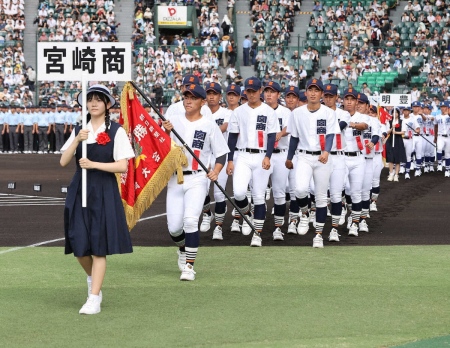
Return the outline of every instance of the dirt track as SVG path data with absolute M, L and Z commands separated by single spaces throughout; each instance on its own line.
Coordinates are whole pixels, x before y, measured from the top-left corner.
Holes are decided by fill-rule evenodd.
M 369 224 L 370 233 L 360 233 L 359 237 L 348 237 L 344 226 L 340 227 L 341 243 L 331 244 L 326 241 L 324 245 L 385 245 L 450 244 L 450 236 L 448 232 L 450 205 L 450 179 L 444 177 L 443 173 L 425 174 L 418 178 L 413 177 L 408 182 L 401 179 L 400 183 L 386 182 L 387 172 L 383 172 L 378 212 L 373 212 Z M 66 168 L 59 167 L 59 155 L 21 155 L 0 155 L 0 195 L 9 193 L 7 186 L 8 181 L 15 181 L 17 185 L 14 195 L 22 195 L 63 198 L 64 194 L 60 193 L 61 185 L 68 185 L 74 171 L 74 162 Z M 0 246 L 23 246 L 63 237 L 63 206 L 28 205 L 4 206 L 5 196 L 0 196 L 0 219 L 1 223 Z M 138 223 L 131 233 L 135 246 L 173 246 L 167 231 L 165 216 L 153 217 L 165 213 L 165 192 L 164 190 L 149 210 L 141 218 L 155 217 Z M 271 235 L 273 228 L 273 218 L 269 215 L 266 221 L 263 233 L 263 245 L 312 246 L 313 227 L 306 236 L 285 235 L 285 242 L 272 242 Z M 250 242 L 250 237 L 228 231 L 231 221 L 229 212 L 224 226 L 224 241 L 211 241 L 212 231 L 201 234 L 201 245 L 206 246 L 240 245 L 247 246 Z M 33 186 L 36 182 L 42 184 L 42 193 L 33 192 Z M 330 229 L 330 221 L 326 223 L 324 235 L 326 238 Z M 268 201 L 268 211 L 271 211 L 272 203 Z M 61 241 L 49 245 L 63 245 Z M 231 193 L 229 183 L 227 191 Z M 232 209 L 229 204 L 228 211 Z

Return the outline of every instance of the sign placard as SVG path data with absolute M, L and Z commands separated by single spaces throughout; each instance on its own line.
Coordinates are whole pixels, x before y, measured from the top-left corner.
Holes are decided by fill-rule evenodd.
M 132 54 L 130 42 L 103 42 L 99 43 L 95 42 L 39 42 L 37 55 L 38 59 L 38 80 L 45 81 L 80 81 L 82 73 L 86 75 L 86 79 L 90 81 L 127 81 L 131 80 L 131 71 L 132 67 L 131 58 Z
M 187 26 L 187 6 L 158 6 L 158 26 Z
M 379 99 L 378 101 L 380 106 L 402 106 L 406 107 L 411 105 L 411 95 L 409 94 L 380 94 Z

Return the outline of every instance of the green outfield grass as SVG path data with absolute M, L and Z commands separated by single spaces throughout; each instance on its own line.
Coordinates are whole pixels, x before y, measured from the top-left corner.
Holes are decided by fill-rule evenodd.
M 229 247 L 201 248 L 196 265 L 197 279 L 193 282 L 180 282 L 175 248 L 135 248 L 134 254 L 110 257 L 103 292 L 102 313 L 94 316 L 82 316 L 77 313 L 86 298 L 85 276 L 72 256 L 64 256 L 62 248 L 28 248 L 0 255 L 1 272 L 0 291 L 0 346 L 11 347 L 323 347 L 388 347 L 428 338 L 450 334 L 450 276 L 450 246 L 393 246 L 389 247 L 330 247 L 320 250 L 303 247 Z

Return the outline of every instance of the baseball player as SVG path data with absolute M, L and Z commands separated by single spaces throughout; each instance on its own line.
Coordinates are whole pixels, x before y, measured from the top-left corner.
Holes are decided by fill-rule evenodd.
M 377 143 L 374 148 L 373 167 L 373 174 L 371 196 L 370 211 L 377 211 L 377 202 L 380 192 L 380 182 L 381 172 L 383 168 L 383 161 L 382 157 L 383 147 L 383 142 L 387 135 L 387 127 L 379 122 L 380 126 L 380 131 L 383 137 Z M 369 116 L 377 120 L 378 120 L 377 106 L 371 105 L 369 109 Z
M 233 111 L 228 128 L 229 135 L 228 146 L 230 150 L 228 157 L 227 173 L 233 176 L 233 189 L 236 204 L 250 219 L 251 215 L 248 199 L 246 195 L 248 185 L 252 179 L 252 197 L 254 204 L 254 214 L 253 221 L 256 232 L 252 235 L 251 246 L 258 247 L 262 245 L 261 233 L 266 215 L 265 196 L 265 190 L 272 170 L 270 161 L 274 147 L 276 135 L 279 130 L 279 124 L 274 111 L 271 107 L 261 102 L 260 97 L 262 83 L 257 77 L 251 77 L 245 80 L 245 91 L 249 102 L 240 106 Z M 242 227 L 242 232 L 245 236 L 250 234 L 251 228 L 244 220 Z M 233 156 L 236 146 L 238 152 L 235 164 Z
M 445 177 L 450 177 L 450 137 L 449 139 L 450 119 L 449 113 L 450 101 L 442 101 L 440 107 L 441 111 L 440 115 L 435 116 L 434 122 L 435 126 L 435 134 L 434 141 L 437 146 L 437 153 L 438 165 L 437 170 L 442 172 L 442 168 L 443 150 L 445 153 Z
M 363 133 L 363 137 L 364 147 L 363 152 L 365 159 L 365 167 L 364 176 L 361 194 L 362 203 L 362 207 L 359 226 L 359 231 L 364 232 L 369 232 L 369 228 L 367 222 L 370 206 L 370 192 L 372 187 L 373 175 L 373 167 L 374 169 L 373 159 L 375 155 L 375 146 L 378 144 L 381 137 L 380 123 L 378 119 L 373 117 L 368 117 L 368 128 Z M 368 116 L 369 112 L 369 105 L 370 105 L 368 97 L 362 93 L 358 93 L 357 111 L 362 114 Z
M 413 151 L 415 154 L 416 161 L 416 165 L 415 176 L 419 176 L 422 174 L 421 167 L 422 169 L 422 164 L 424 152 L 424 144 L 425 140 L 423 139 L 421 135 L 423 131 L 424 125 L 425 120 L 426 122 L 426 117 L 421 113 L 422 105 L 420 102 L 416 101 L 412 103 L 412 107 L 413 113 L 410 117 L 414 118 L 419 126 L 419 131 L 413 134 Z
M 413 138 L 416 133 L 420 132 L 420 126 L 417 121 L 417 119 L 410 114 L 411 108 L 405 107 L 403 110 L 403 119 L 402 123 L 401 132 L 404 132 L 403 142 L 404 144 L 406 156 L 405 173 L 404 179 L 410 179 L 410 172 L 414 142 Z M 394 175 L 395 174 L 391 173 L 387 181 L 391 181 L 394 179 Z
M 321 105 L 321 99 L 323 95 L 323 83 L 319 80 L 314 78 L 306 82 L 306 95 L 309 103 L 294 110 L 287 126 L 287 132 L 291 134 L 287 159 L 285 163 L 287 168 L 295 170 L 295 195 L 301 211 L 301 215 L 297 233 L 301 235 L 306 234 L 309 228 L 308 194 L 311 178 L 314 178 L 316 202 L 316 235 L 313 240 L 313 248 L 323 248 L 323 242 L 322 233 L 327 214 L 327 195 L 328 185 L 332 169 L 332 165 L 329 156 L 335 136 L 339 131 L 335 112 L 327 106 Z M 292 159 L 297 150 L 298 156 L 296 168 L 293 167 Z
M 348 173 L 348 182 L 349 186 L 346 186 L 345 194 L 347 199 L 347 205 L 350 210 L 351 207 L 351 213 L 349 217 L 349 222 L 347 226 L 349 235 L 358 236 L 360 218 L 362 209 L 361 196 L 362 191 L 365 167 L 365 159 L 362 153 L 364 146 L 363 132 L 369 127 L 369 116 L 356 112 L 358 93 L 354 88 L 349 88 L 344 91 L 344 110 L 348 111 L 351 117 L 348 127 L 345 129 L 346 151 L 344 152 L 346 165 Z
M 228 140 L 227 128 L 231 112 L 227 109 L 220 106 L 220 101 L 222 97 L 222 89 L 219 83 L 212 82 L 205 85 L 207 105 L 211 111 L 213 119 L 219 127 L 226 141 Z M 223 240 L 222 227 L 226 211 L 226 207 L 225 196 L 219 188 L 215 185 L 214 186 L 215 212 L 216 226 L 213 232 L 212 240 Z M 210 222 L 213 217 L 209 209 L 210 201 L 210 197 L 208 193 L 205 201 L 207 209 L 205 213 L 205 203 L 204 206 L 203 220 L 200 229 L 201 232 L 207 232 L 210 227 Z M 228 176 L 225 170 L 220 172 L 218 180 L 219 184 L 225 189 L 228 177 Z M 208 187 L 207 192 L 209 192 L 210 183 L 208 181 Z M 210 162 L 214 162 L 212 158 Z
M 289 234 L 297 234 L 297 227 L 300 209 L 295 196 L 295 170 L 289 170 L 288 179 L 288 188 L 290 204 L 289 209 L 289 221 L 290 221 L 287 232 Z M 296 108 L 300 106 L 300 97 L 301 93 L 305 93 L 299 91 L 298 87 L 294 86 L 291 86 L 286 90 L 285 95 L 286 107 L 291 111 L 291 115 Z M 294 155 L 292 161 L 294 168 L 296 167 L 297 155 Z
M 286 129 L 291 113 L 289 109 L 279 104 L 278 102 L 281 92 L 281 87 L 276 81 L 269 81 L 264 88 L 264 98 L 266 102 L 275 112 L 279 126 L 278 132 L 276 133 L 275 146 L 271 160 L 273 170 L 271 178 L 272 184 L 272 189 L 274 201 L 274 213 L 275 229 L 273 233 L 273 241 L 283 241 L 284 239 L 281 229 L 284 223 L 284 217 L 286 210 L 286 184 L 288 179 L 289 171 L 284 165 L 286 158 L 289 142 L 289 138 Z
M 433 108 L 432 105 L 427 105 L 423 108 L 423 112 L 427 120 L 424 123 L 424 131 L 425 135 L 424 148 L 424 173 L 434 172 L 435 148 L 433 145 L 434 137 L 435 139 L 434 132 L 434 117 L 431 113 Z
M 345 215 L 342 216 L 343 211 L 342 192 L 345 185 L 346 171 L 345 158 L 344 153 L 346 148 L 344 132 L 350 122 L 350 115 L 347 111 L 337 108 L 338 90 L 337 86 L 333 84 L 324 85 L 324 92 L 323 99 L 326 106 L 334 110 L 340 130 L 336 135 L 334 139 L 330 154 L 330 158 L 332 159 L 332 171 L 329 186 L 331 205 L 332 229 L 328 238 L 330 242 L 339 242 L 338 225 L 345 223 Z
M 168 229 L 172 239 L 179 248 L 178 253 L 178 265 L 181 271 L 180 280 L 193 281 L 195 277 L 194 264 L 198 250 L 199 242 L 198 220 L 203 208 L 203 202 L 198 201 L 198 197 L 205 197 L 207 192 L 207 180 L 217 181 L 220 172 L 224 165 L 228 149 L 222 133 L 215 122 L 201 114 L 202 107 L 205 103 L 206 95 L 205 90 L 199 85 L 192 84 L 185 87 L 183 104 L 185 111 L 181 113 L 166 113 L 167 121 L 163 122 L 163 126 L 177 144 L 182 145 L 180 141 L 170 131 L 175 128 L 186 144 L 191 144 L 192 150 L 208 168 L 211 154 L 215 156 L 214 168 L 205 175 L 198 163 L 189 153 L 186 154 L 188 158 L 188 165 L 183 172 L 185 182 L 178 186 L 175 174 L 168 183 L 166 204 Z

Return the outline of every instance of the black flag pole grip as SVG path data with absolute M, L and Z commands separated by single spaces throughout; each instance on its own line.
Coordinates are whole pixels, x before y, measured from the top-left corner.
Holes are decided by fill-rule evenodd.
M 251 228 L 253 232 L 257 232 L 254 227 L 247 215 L 245 215 L 232 199 L 228 195 L 223 187 L 219 184 L 217 179 L 214 183 L 220 190 L 225 196 L 228 200 L 243 218 Z M 185 142 L 177 132 L 173 128 L 171 131 L 177 139 L 181 142 L 182 146 L 186 149 L 202 168 L 206 173 L 210 172 L 207 168 L 194 152 Z M 136 90 L 144 99 L 157 114 L 164 122 L 168 120 L 164 117 L 153 103 L 137 85 L 134 81 L 130 81 L 130 82 Z

